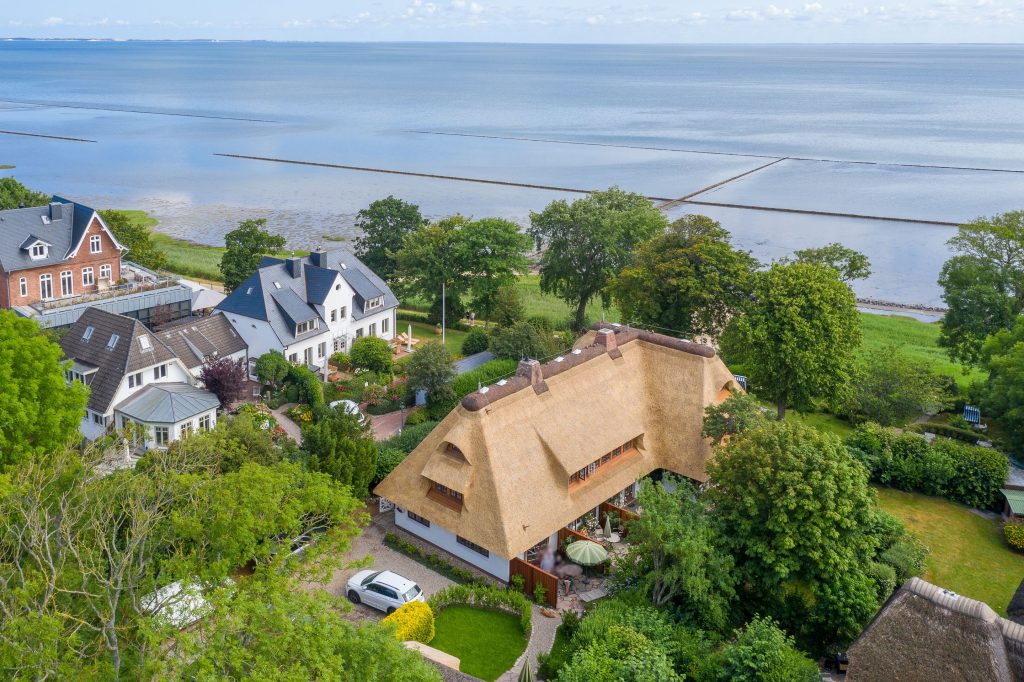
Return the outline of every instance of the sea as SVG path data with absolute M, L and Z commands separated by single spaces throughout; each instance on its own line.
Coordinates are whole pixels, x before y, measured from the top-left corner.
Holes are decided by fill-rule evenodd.
M 263 217 L 297 249 L 352 239 L 355 214 L 375 199 L 393 195 L 418 204 L 425 215 L 502 216 L 528 226 L 530 215 L 552 201 L 615 185 L 650 196 L 671 218 L 698 212 L 719 220 L 738 244 L 766 263 L 799 249 L 837 241 L 870 256 L 872 276 L 854 285 L 860 297 L 913 305 L 942 306 L 937 278 L 957 223 L 1024 207 L 1024 45 L 537 45 L 507 44 L 38 41 L 0 40 L 0 165 L 27 185 L 101 208 L 138 208 L 152 213 L 164 233 L 214 245 L 243 218 Z

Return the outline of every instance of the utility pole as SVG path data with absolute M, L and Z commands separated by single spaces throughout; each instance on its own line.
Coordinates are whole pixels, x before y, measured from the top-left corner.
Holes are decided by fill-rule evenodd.
M 446 318 L 446 288 L 444 280 L 442 284 L 442 346 L 445 346 Z

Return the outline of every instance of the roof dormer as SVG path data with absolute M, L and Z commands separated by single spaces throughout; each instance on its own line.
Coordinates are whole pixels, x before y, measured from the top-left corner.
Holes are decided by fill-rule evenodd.
M 21 249 L 27 251 L 32 260 L 41 260 L 46 258 L 49 253 L 49 248 L 53 245 L 34 235 L 30 235 L 21 245 Z

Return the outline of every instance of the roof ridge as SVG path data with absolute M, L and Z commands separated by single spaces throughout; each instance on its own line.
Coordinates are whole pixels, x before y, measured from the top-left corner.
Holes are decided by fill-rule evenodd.
M 994 623 L 998 620 L 1005 620 L 1000 618 L 989 605 L 977 600 L 962 596 L 950 590 L 939 587 L 918 577 L 913 577 L 904 584 L 903 588 L 938 605 L 958 613 L 990 623 Z

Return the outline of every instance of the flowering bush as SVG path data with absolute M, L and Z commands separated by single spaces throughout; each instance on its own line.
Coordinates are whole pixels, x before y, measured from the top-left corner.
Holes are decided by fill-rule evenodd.
M 1024 551 L 1024 524 L 1011 522 L 1007 522 L 1003 527 L 1004 536 L 1008 544 L 1013 548 L 1019 551 Z
M 435 635 L 435 621 L 433 612 L 427 603 L 419 601 L 414 601 L 405 604 L 382 620 L 386 624 L 392 624 L 396 627 L 395 634 L 398 641 L 417 641 L 428 645 Z
M 313 411 L 310 405 L 301 404 L 293 407 L 288 410 L 287 415 L 298 424 L 310 424 L 313 420 Z
M 240 416 L 244 414 L 250 416 L 254 424 L 260 429 L 273 431 L 278 428 L 277 421 L 267 406 L 260 403 L 246 403 L 239 407 L 237 412 Z

